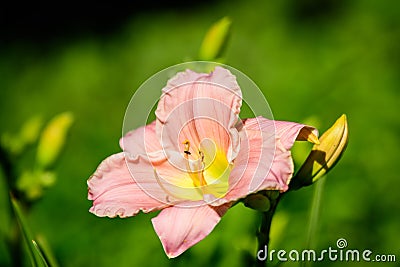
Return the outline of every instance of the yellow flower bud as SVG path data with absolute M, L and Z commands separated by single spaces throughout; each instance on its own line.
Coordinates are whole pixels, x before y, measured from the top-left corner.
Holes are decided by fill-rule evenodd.
M 51 120 L 43 131 L 40 138 L 37 153 L 37 160 L 39 167 L 44 168 L 49 167 L 56 159 L 62 149 L 64 145 L 67 133 L 70 127 L 73 122 L 73 116 L 70 112 L 66 112 L 56 116 Z
M 231 21 L 228 17 L 225 17 L 213 24 L 206 34 L 203 40 L 199 53 L 199 60 L 215 60 L 220 57 L 224 48 L 226 44 L 230 29 Z
M 290 189 L 295 189 L 312 184 L 333 168 L 336 163 L 338 162 L 348 143 L 348 127 L 346 115 L 343 114 L 319 139 L 319 144 L 315 144 L 306 160 L 290 183 Z

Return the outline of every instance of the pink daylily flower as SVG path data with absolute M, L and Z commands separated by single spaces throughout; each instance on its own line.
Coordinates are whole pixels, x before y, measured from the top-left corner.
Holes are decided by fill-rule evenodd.
M 252 193 L 262 190 L 275 190 L 286 191 L 294 170 L 290 149 L 296 140 L 317 140 L 317 131 L 312 127 L 291 122 L 275 121 L 260 117 L 240 120 L 239 115 L 242 99 L 242 93 L 234 75 L 222 67 L 216 67 L 212 73 L 197 73 L 190 70 L 179 73 L 169 81 L 164 89 L 156 110 L 156 121 L 126 134 L 120 141 L 122 152 L 113 155 L 104 160 L 88 181 L 88 199 L 94 201 L 90 211 L 98 216 L 123 217 L 134 216 L 140 212 L 162 211 L 152 220 L 153 226 L 168 257 L 174 258 L 207 236 L 213 229 L 232 204 Z

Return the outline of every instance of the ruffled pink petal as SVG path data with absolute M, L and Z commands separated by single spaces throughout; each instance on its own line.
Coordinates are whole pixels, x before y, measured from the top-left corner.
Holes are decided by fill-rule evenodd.
M 286 150 L 278 138 L 276 141 L 276 148 L 273 162 L 269 172 L 267 176 L 263 180 L 256 190 L 249 192 L 250 193 L 254 193 L 255 191 L 266 190 L 278 190 L 284 192 L 288 190 L 288 185 L 292 177 L 294 170 L 294 166 L 290 151 Z
M 301 124 L 277 121 L 275 131 L 275 122 L 261 117 L 248 119 L 243 121 L 243 127 L 240 132 L 241 136 L 241 150 L 234 162 L 234 168 L 230 175 L 230 187 L 229 191 L 225 197 L 210 204 L 213 205 L 220 205 L 224 203 L 234 201 L 254 192 L 262 190 L 278 190 L 282 192 L 287 191 L 289 183 L 294 171 L 293 161 L 289 150 L 302 131 L 310 131 L 317 135 L 315 128 Z
M 177 257 L 189 248 L 203 239 L 212 231 L 221 218 L 226 212 L 230 206 L 229 204 L 217 207 L 212 207 L 205 205 L 193 208 L 188 208 L 170 207 L 165 209 L 156 217 L 152 219 L 153 226 L 162 243 L 165 252 L 169 258 Z
M 119 142 L 120 146 L 124 151 L 128 152 L 132 155 L 145 154 L 160 150 L 162 149 L 160 143 L 157 138 L 155 129 L 156 127 L 156 122 L 154 121 L 147 125 L 131 131 L 127 133 L 124 137 L 121 138 Z
M 296 140 L 305 141 L 308 132 L 312 132 L 316 136 L 318 136 L 318 131 L 314 127 L 306 125 L 293 122 L 281 121 L 277 121 L 271 120 L 261 117 L 257 117 L 257 120 L 253 119 L 247 119 L 246 124 L 248 129 L 254 129 L 258 127 L 257 123 L 261 125 L 262 130 L 268 132 L 275 132 L 275 134 L 280 140 L 283 146 L 286 150 L 290 150 Z
M 227 70 L 217 66 L 212 73 L 197 73 L 190 70 L 179 73 L 169 81 L 167 86 L 163 90 L 156 112 L 157 120 L 156 131 L 160 138 L 165 151 L 179 151 L 183 152 L 184 146 L 181 144 L 186 140 L 190 141 L 193 150 L 198 150 L 202 140 L 206 138 L 212 139 L 216 144 L 220 148 L 227 152 L 228 155 L 232 160 L 236 155 L 239 143 L 239 138 L 237 130 L 234 126 L 237 122 L 242 100 L 241 93 L 235 77 Z M 197 154 L 199 151 L 193 151 Z
M 188 70 L 179 73 L 169 80 L 166 87 L 162 89 L 163 94 L 158 105 L 156 112 L 157 117 L 161 122 L 165 122 L 171 112 L 184 101 L 190 100 L 194 98 L 210 98 L 218 100 L 232 109 L 233 112 L 238 114 L 240 111 L 242 95 L 239 85 L 237 84 L 236 77 L 228 70 L 221 67 L 216 67 L 214 71 L 210 73 L 198 73 L 188 69 Z
M 88 199 L 93 201 L 93 205 L 90 209 L 90 211 L 98 216 L 118 217 L 127 217 L 136 215 L 141 210 L 144 212 L 148 212 L 160 209 L 167 206 L 166 204 L 159 201 L 145 193 L 133 179 L 127 167 L 125 160 L 125 153 L 121 152 L 110 156 L 101 163 L 96 171 L 87 182 L 89 188 Z M 160 187 L 156 184 L 155 183 L 155 187 Z M 157 182 L 154 179 L 153 183 Z

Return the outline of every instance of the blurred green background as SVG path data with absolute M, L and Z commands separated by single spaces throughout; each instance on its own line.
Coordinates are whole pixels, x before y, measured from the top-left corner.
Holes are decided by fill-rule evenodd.
M 0 44 L 0 133 L 15 133 L 25 121 L 37 113 L 48 119 L 63 111 L 71 111 L 75 118 L 66 146 L 56 166 L 58 180 L 31 209 L 28 218 L 34 232 L 45 236 L 61 266 L 219 266 L 244 266 L 248 256 L 254 254 L 256 246 L 255 233 L 259 219 L 256 212 L 239 205 L 231 209 L 208 237 L 176 259 L 168 260 L 149 220 L 157 214 L 141 214 L 133 218 L 121 219 L 99 218 L 88 212 L 91 203 L 87 199 L 87 179 L 105 157 L 120 151 L 118 144 L 125 110 L 133 93 L 150 76 L 168 66 L 196 58 L 204 34 L 213 23 L 224 16 L 229 16 L 233 21 L 231 34 L 224 58 L 226 63 L 244 72 L 261 88 L 269 103 L 276 119 L 301 122 L 315 121 L 322 133 L 344 112 L 348 116 L 350 135 L 349 145 L 341 161 L 328 176 L 324 184 L 319 222 L 316 231 L 316 249 L 335 247 L 337 238 L 346 238 L 349 248 L 370 249 L 376 254 L 395 254 L 399 262 L 400 211 L 399 176 L 395 168 L 399 164 L 400 130 L 399 106 L 400 64 L 400 5 L 395 1 L 327 1 L 307 0 L 261 1 L 220 1 L 188 6 L 183 2 L 173 7 L 166 5 L 156 8 L 142 7 L 101 32 L 77 29 L 63 33 L 61 28 L 54 37 L 12 38 Z M 306 249 L 307 231 L 314 186 L 289 194 L 280 204 L 273 224 L 272 249 Z M 9 223 L 7 193 L 3 179 L 0 179 L 0 226 L 5 232 Z M 0 243 L 0 266 L 9 266 L 10 260 L 3 239 Z M 29 166 L 35 152 L 29 150 L 23 163 Z M 341 266 L 341 262 L 324 262 L 313 266 Z M 351 266 L 366 266 L 363 262 L 345 263 Z M 298 266 L 298 263 L 285 263 L 281 266 Z M 386 263 L 381 266 L 399 266 L 394 263 Z M 27 28 L 26 35 L 33 35 Z

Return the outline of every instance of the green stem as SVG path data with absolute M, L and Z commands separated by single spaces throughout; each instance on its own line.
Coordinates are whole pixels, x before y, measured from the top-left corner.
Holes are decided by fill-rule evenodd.
M 316 244 L 318 235 L 317 236 L 318 224 L 320 215 L 321 205 L 321 200 L 323 192 L 324 185 L 326 180 L 326 177 L 325 179 L 321 179 L 316 182 L 314 189 L 314 193 L 312 203 L 310 208 L 310 212 L 309 225 L 307 232 L 307 242 L 305 248 L 308 249 L 315 249 Z M 312 266 L 312 262 L 303 261 L 300 264 L 301 267 L 310 267 Z
M 279 195 L 279 197 L 275 199 L 270 199 L 270 201 L 271 205 L 269 210 L 265 212 L 262 212 L 261 224 L 257 235 L 258 244 L 258 248 L 256 258 L 256 262 L 255 266 L 259 267 L 263 267 L 267 266 L 268 252 L 268 247 L 270 239 L 270 232 L 272 220 L 274 214 L 281 197 L 281 195 Z M 259 252 L 262 251 L 262 255 L 266 257 L 265 260 L 260 259 L 259 256 Z
M 9 205 L 10 223 L 10 231 L 7 233 L 3 233 L 6 241 L 7 246 L 9 250 L 9 254 L 12 262 L 12 266 L 22 266 L 22 245 L 20 232 L 18 226 L 12 206 L 11 200 L 9 197 Z M 10 156 L 4 148 L 0 144 L 0 166 L 3 171 L 7 186 L 8 190 L 12 194 L 17 194 L 17 191 L 15 189 L 15 171 L 13 163 Z
M 4 148 L 0 145 L 0 164 L 4 174 L 8 188 L 11 191 L 13 191 L 14 187 L 13 176 L 14 178 L 14 170 L 12 162 L 9 155 Z

